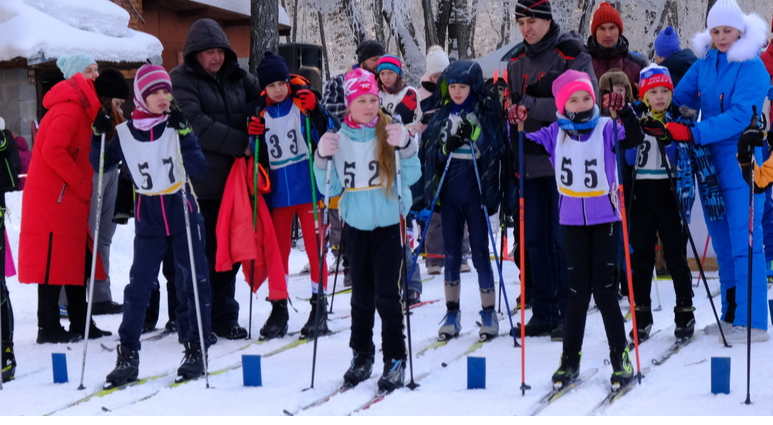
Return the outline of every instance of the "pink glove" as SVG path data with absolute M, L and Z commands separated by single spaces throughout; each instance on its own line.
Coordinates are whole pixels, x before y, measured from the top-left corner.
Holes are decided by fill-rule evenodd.
M 408 136 L 407 131 L 402 124 L 393 123 L 386 126 L 386 130 L 388 135 L 387 140 L 388 144 L 397 148 L 402 148 L 406 146 L 408 141 Z
M 340 135 L 336 133 L 330 132 L 325 132 L 322 136 L 319 141 L 317 148 L 317 153 L 323 158 L 328 158 L 339 152 L 339 143 Z

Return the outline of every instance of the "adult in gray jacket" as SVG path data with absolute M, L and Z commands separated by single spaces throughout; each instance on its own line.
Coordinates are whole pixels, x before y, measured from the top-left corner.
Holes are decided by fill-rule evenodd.
M 238 265 L 228 272 L 215 272 L 216 239 L 215 234 L 216 224 L 226 180 L 235 159 L 250 155 L 249 140 L 246 130 L 247 116 L 244 105 L 258 98 L 260 89 L 257 79 L 238 65 L 237 58 L 225 34 L 218 24 L 212 19 L 200 19 L 191 26 L 184 48 L 184 62 L 173 69 L 170 74 L 173 84 L 173 95 L 201 142 L 201 147 L 208 164 L 208 171 L 201 177 L 192 181 L 198 199 L 206 230 L 206 253 L 212 290 L 212 331 L 219 336 L 231 339 L 247 338 L 247 330 L 238 324 L 239 305 L 234 298 L 236 276 Z
M 534 283 L 531 297 L 533 316 L 526 326 L 526 336 L 538 336 L 550 334 L 554 340 L 560 340 L 562 336 L 563 313 L 566 303 L 567 280 L 562 231 L 558 221 L 558 198 L 553 167 L 545 150 L 534 142 L 524 140 L 524 193 L 526 230 L 525 237 L 525 247 L 529 254 L 529 264 L 525 265 Z M 512 105 L 523 105 L 530 111 L 524 125 L 526 132 L 534 132 L 555 122 L 557 111 L 552 93 L 552 82 L 565 71 L 571 69 L 588 73 L 597 92 L 598 88 L 590 57 L 576 38 L 560 29 L 559 25 L 553 21 L 551 5 L 548 1 L 534 0 L 520 0 L 516 6 L 517 21 L 524 40 L 521 48 L 516 51 L 508 65 L 509 85 Z M 512 131 L 513 137 L 511 151 L 518 153 L 517 131 Z

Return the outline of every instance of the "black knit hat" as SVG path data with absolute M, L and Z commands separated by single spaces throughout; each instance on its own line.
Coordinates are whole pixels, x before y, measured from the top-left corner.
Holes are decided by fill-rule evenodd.
M 125 100 L 129 98 L 129 87 L 123 74 L 118 70 L 114 68 L 106 68 L 99 71 L 99 76 L 94 81 L 94 86 L 98 95 L 108 98 L 116 98 Z
M 282 56 L 276 55 L 270 51 L 266 51 L 263 58 L 257 68 L 257 75 L 260 85 L 264 88 L 273 83 L 279 81 L 290 81 L 290 74 L 285 60 Z
M 357 63 L 360 64 L 373 57 L 378 56 L 382 56 L 386 53 L 384 47 L 380 42 L 373 40 L 365 40 L 358 46 L 356 51 L 357 59 Z
M 538 18 L 546 20 L 553 20 L 552 9 L 549 0 L 519 0 L 516 5 L 516 20 L 525 17 L 529 17 Z

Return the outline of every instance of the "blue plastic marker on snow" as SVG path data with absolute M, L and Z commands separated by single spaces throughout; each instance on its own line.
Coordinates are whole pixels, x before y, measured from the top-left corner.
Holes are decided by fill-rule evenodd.
M 722 393 L 726 394 L 730 394 L 730 381 L 731 359 L 728 357 L 711 357 L 711 392 L 714 394 L 718 394 Z
M 262 386 L 261 363 L 261 356 L 257 355 L 242 355 L 243 373 L 243 383 L 245 387 L 258 387 Z
M 66 360 L 66 353 L 52 353 L 53 379 L 53 383 L 68 383 L 68 374 Z
M 467 357 L 467 389 L 486 389 L 486 359 L 483 357 Z

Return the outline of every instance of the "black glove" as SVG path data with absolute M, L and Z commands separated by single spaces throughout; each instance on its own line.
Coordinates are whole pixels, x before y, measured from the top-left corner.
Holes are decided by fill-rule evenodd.
M 172 107 L 168 113 L 167 126 L 176 130 L 182 135 L 187 135 L 190 131 L 190 126 L 184 114 L 180 109 L 176 107 Z
M 112 122 L 110 114 L 103 109 L 100 109 L 92 125 L 93 134 L 99 136 L 106 133 L 110 130 L 112 126 Z
M 431 112 L 427 112 L 423 114 L 421 121 L 422 124 L 427 125 L 428 125 L 435 113 L 435 111 Z
M 475 130 L 475 125 L 468 120 L 467 119 L 463 119 L 458 128 L 456 135 L 457 136 L 462 139 L 463 143 L 468 143 L 472 136 Z
M 756 125 L 756 115 L 753 119 L 751 124 L 742 132 L 738 142 L 738 161 L 745 164 L 751 162 L 754 147 L 759 147 L 763 146 L 764 136 L 763 131 Z
M 465 144 L 467 144 L 465 140 L 457 135 L 453 136 L 450 136 L 446 142 L 443 147 L 443 151 L 445 154 L 449 154 L 453 152 Z
M 648 117 L 640 120 L 641 127 L 643 132 L 648 135 L 655 137 L 658 142 L 664 145 L 668 145 L 672 142 L 672 138 L 670 132 L 666 128 L 664 123 L 651 117 Z
M 552 90 L 552 85 L 555 80 L 560 76 L 560 73 L 556 71 L 550 71 L 542 76 L 538 81 L 528 86 L 527 87 L 525 93 L 530 96 L 535 97 L 553 97 Z

